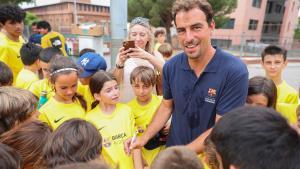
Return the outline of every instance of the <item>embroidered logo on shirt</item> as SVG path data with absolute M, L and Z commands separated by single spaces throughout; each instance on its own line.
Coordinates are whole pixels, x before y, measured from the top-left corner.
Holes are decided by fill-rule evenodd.
M 216 95 L 216 89 L 210 88 L 208 90 L 208 95 L 211 97 L 215 97 Z
M 208 91 L 208 95 L 209 96 L 205 97 L 205 102 L 206 102 L 210 103 L 215 104 L 215 100 L 216 94 L 217 93 L 216 89 L 212 88 L 209 88 Z

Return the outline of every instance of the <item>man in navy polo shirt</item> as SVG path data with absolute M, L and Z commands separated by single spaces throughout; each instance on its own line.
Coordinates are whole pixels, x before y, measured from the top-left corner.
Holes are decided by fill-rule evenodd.
M 203 141 L 210 132 L 216 121 L 224 114 L 234 108 L 244 105 L 246 99 L 248 86 L 248 71 L 246 65 L 239 59 L 211 45 L 211 34 L 215 26 L 212 8 L 208 2 L 199 0 L 188 0 L 190 1 L 177 0 L 173 5 L 173 13 L 178 35 L 178 39 L 184 51 L 184 52 L 175 56 L 164 65 L 163 72 L 163 100 L 146 132 L 129 147 L 134 148 L 140 148 L 161 129 L 170 117 L 172 115 L 171 127 L 167 143 L 167 146 L 180 145 L 186 145 L 193 150 L 199 153 L 203 150 Z

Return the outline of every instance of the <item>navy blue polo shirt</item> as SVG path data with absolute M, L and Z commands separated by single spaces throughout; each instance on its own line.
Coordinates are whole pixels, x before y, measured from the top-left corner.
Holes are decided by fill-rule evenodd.
M 248 71 L 246 65 L 238 58 L 217 48 L 215 54 L 206 67 L 199 79 L 190 67 L 188 63 L 188 58 L 185 53 L 180 53 L 164 64 L 163 71 L 163 97 L 167 100 L 173 99 L 172 121 L 167 146 L 188 144 L 208 129 L 212 127 L 215 123 L 216 114 L 222 115 L 234 108 L 244 105 L 246 100 L 248 88 Z

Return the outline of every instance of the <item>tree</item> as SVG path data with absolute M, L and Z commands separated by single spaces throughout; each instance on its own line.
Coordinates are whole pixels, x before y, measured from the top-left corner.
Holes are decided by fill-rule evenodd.
M 300 40 L 300 18 L 298 18 L 298 22 L 297 27 L 295 30 L 294 35 L 294 39 Z
M 162 26 L 166 28 L 168 36 L 168 39 L 170 39 L 170 28 L 172 25 L 172 15 L 171 11 L 172 5 L 175 0 L 128 0 L 128 15 L 129 15 L 128 19 L 131 20 L 135 17 L 139 16 L 149 18 L 152 25 L 156 27 L 158 26 Z M 216 27 L 218 28 L 225 24 L 228 20 L 229 19 L 225 15 L 230 13 L 236 8 L 237 4 L 237 0 L 208 0 L 212 6 L 215 13 L 215 15 L 214 19 L 216 23 Z
M 30 12 L 26 12 L 26 15 L 24 23 L 26 25 L 30 25 L 34 22 L 38 21 L 38 17 L 34 14 Z
M 25 2 L 31 2 L 34 0 L 0 0 L 0 4 L 19 4 Z

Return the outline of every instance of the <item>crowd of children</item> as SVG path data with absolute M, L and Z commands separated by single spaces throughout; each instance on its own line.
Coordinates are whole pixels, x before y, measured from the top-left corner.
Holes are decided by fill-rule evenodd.
M 52 169 L 104 169 L 109 168 L 132 169 L 152 168 L 157 169 L 217 169 L 221 168 L 248 169 L 247 165 L 252 165 L 258 168 L 278 168 L 297 169 L 295 158 L 300 156 L 300 118 L 299 93 L 282 79 L 282 73 L 287 64 L 287 51 L 277 46 L 272 45 L 265 48 L 262 54 L 261 63 L 267 77 L 256 76 L 249 79 L 248 94 L 246 104 L 251 106 L 234 110 L 223 117 L 204 142 L 204 152 L 199 155 L 184 146 L 165 147 L 169 132 L 170 121 L 143 147 L 131 150 L 127 148 L 139 136 L 143 135 L 162 101 L 160 85 L 163 66 L 173 55 L 171 44 L 165 43 L 166 31 L 160 27 L 153 33 L 148 20 L 140 17 L 134 18 L 130 24 L 129 39 L 135 41 L 135 48 L 125 49 L 121 47 L 117 59 L 116 68 L 109 72 L 104 58 L 92 49 L 83 49 L 76 61 L 66 56 L 65 44 L 63 36 L 56 32 L 52 31 L 48 21 L 37 22 L 37 29 L 46 35 L 40 37 L 41 46 L 31 42 L 25 43 L 21 33 L 25 13 L 19 7 L 11 5 L 1 5 L 0 10 L 0 126 L 0 168 L 19 169 L 35 169 L 39 168 Z M 291 159 L 284 164 L 276 158 L 285 158 L 284 153 Z M 261 165 L 254 165 L 255 160 L 262 160 Z M 274 149 L 278 155 L 268 156 Z M 154 43 L 153 34 L 157 43 L 154 48 Z M 286 152 L 278 149 L 287 148 Z M 52 42 L 51 37 L 59 43 Z M 291 153 L 290 146 L 294 149 Z M 269 138 L 263 139 L 264 135 Z M 11 25 L 15 25 L 13 30 Z M 273 165 L 269 164 L 276 161 Z

